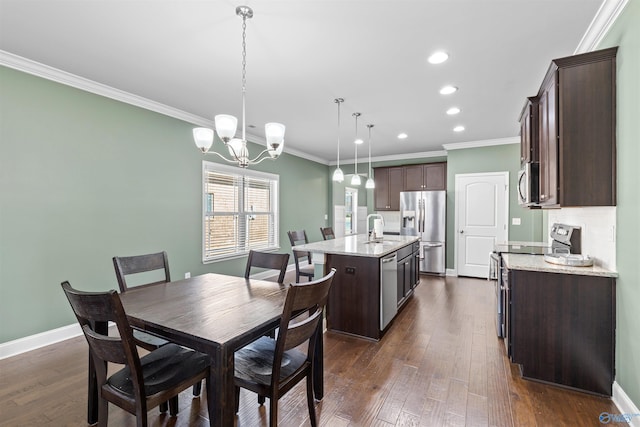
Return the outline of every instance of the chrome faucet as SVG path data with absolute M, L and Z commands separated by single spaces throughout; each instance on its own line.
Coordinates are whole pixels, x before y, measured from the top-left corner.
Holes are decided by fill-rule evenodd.
M 375 233 L 375 227 L 369 231 L 368 236 L 368 240 L 369 242 L 382 240 L 383 236 L 382 235 L 378 236 Z M 384 218 L 379 214 L 369 214 L 366 219 L 367 228 L 369 228 L 369 222 L 370 218 L 380 218 L 384 227 Z

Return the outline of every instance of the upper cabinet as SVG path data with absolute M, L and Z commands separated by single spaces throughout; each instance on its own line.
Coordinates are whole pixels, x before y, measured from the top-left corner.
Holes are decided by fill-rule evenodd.
M 529 99 L 532 109 L 538 103 L 538 116 L 535 124 L 535 112 L 528 117 L 521 117 L 521 127 L 524 131 L 522 153 L 521 157 L 535 156 L 535 148 L 539 149 L 539 164 L 540 206 L 548 208 L 586 206 L 614 206 L 616 202 L 616 145 L 615 141 L 616 113 L 616 47 L 553 60 L 544 79 L 537 97 Z M 530 130 L 526 132 L 526 122 L 532 120 L 529 126 L 537 126 L 538 134 Z M 527 152 L 526 143 L 535 146 Z
M 374 197 L 374 206 L 376 211 L 397 211 L 400 209 L 399 196 L 401 191 L 403 191 L 403 172 L 402 167 L 382 167 L 378 168 L 374 168 L 374 178 L 375 182 Z
M 374 178 L 375 182 L 374 197 L 374 209 L 377 211 L 400 211 L 400 192 L 407 191 L 446 190 L 446 162 L 436 163 L 374 168 Z
M 442 162 L 443 163 L 436 163 L 413 165 L 408 165 L 403 167 L 404 177 L 404 191 L 446 190 L 446 163 Z
M 521 155 L 520 160 L 521 164 L 529 162 L 539 162 L 538 149 L 539 145 L 538 140 L 538 97 L 528 97 L 521 114 L 520 119 Z

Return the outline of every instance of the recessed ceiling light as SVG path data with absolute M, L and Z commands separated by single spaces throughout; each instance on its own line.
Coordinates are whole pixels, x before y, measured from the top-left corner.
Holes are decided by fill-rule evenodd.
M 363 144 L 364 141 L 362 139 L 358 138 L 354 140 L 354 143 L 358 145 Z
M 446 95 L 451 94 L 457 91 L 458 89 L 457 87 L 453 86 L 446 86 L 440 89 L 440 94 Z
M 397 138 L 400 139 L 405 139 L 409 136 L 405 133 L 401 133 L 399 134 L 398 134 Z
M 457 132 L 461 132 L 465 130 L 465 127 L 460 125 L 459 125 L 455 127 L 454 126 L 453 131 Z
M 445 62 L 448 58 L 449 57 L 447 53 L 442 51 L 439 51 L 434 53 L 428 58 L 428 62 L 432 64 L 439 64 Z
M 461 110 L 457 107 L 450 107 L 446 112 L 446 114 L 450 115 L 454 115 L 460 113 Z

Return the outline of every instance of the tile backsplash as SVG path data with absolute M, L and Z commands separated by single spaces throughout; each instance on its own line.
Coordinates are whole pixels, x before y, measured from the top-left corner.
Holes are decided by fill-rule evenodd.
M 581 208 L 564 208 L 556 210 L 548 210 L 548 224 L 547 237 L 553 223 L 562 223 L 581 227 L 582 253 L 586 255 L 590 255 L 594 260 L 595 264 L 611 270 L 616 270 L 616 207 L 583 207 Z

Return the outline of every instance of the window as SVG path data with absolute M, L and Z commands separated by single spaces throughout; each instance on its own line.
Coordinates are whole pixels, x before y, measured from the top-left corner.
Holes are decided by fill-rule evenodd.
M 345 190 L 345 235 L 356 234 L 357 232 L 357 213 L 358 191 L 357 189 L 347 187 Z
M 279 176 L 277 175 L 242 169 L 203 161 L 203 262 L 206 262 L 238 256 L 248 253 L 252 249 L 266 250 L 279 247 L 278 216 L 278 198 Z

